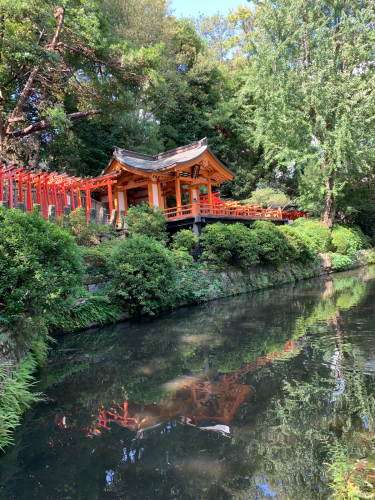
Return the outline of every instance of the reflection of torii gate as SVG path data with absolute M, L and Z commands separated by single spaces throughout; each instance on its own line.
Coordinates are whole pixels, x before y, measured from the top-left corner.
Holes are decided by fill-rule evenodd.
M 220 376 L 220 381 L 210 381 L 198 382 L 190 380 L 176 391 L 172 399 L 165 399 L 161 405 L 144 405 L 143 411 L 135 404 L 129 410 L 129 404 L 126 399 L 122 406 L 113 402 L 110 410 L 106 410 L 103 405 L 99 411 L 99 419 L 98 423 L 100 427 L 110 431 L 110 423 L 116 423 L 124 427 L 136 430 L 144 430 L 160 422 L 178 416 L 183 417 L 183 421 L 188 421 L 193 425 L 199 425 L 202 421 L 213 420 L 219 424 L 229 426 L 235 415 L 236 411 L 244 401 L 247 394 L 251 392 L 251 388 L 247 385 L 239 384 L 239 380 L 252 371 L 256 370 L 282 355 L 294 351 L 293 341 L 288 341 L 283 350 L 259 357 L 252 363 L 246 363 L 242 369 Z M 134 417 L 128 416 L 130 411 Z

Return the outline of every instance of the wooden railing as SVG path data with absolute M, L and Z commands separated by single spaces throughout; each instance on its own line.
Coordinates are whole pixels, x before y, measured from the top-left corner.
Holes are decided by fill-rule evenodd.
M 168 220 L 189 217 L 196 215 L 244 218 L 275 219 L 282 219 L 282 211 L 280 210 L 255 208 L 253 207 L 247 207 L 223 205 L 200 203 L 194 203 L 179 207 L 169 208 L 164 211 Z
M 168 220 L 171 219 L 188 217 L 193 215 L 193 206 L 192 204 L 188 204 L 180 207 L 175 207 L 163 210 Z

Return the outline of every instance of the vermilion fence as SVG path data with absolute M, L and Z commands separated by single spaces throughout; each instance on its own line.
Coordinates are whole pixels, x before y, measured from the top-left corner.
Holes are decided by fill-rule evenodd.
M 210 204 L 202 202 L 185 205 L 180 207 L 175 207 L 167 209 L 164 211 L 168 220 L 190 217 L 194 215 L 228 217 L 242 218 L 271 219 L 284 219 L 295 220 L 300 217 L 308 217 L 308 212 L 284 212 L 278 209 L 263 209 L 253 206 L 243 206 L 239 204 L 230 202 L 219 204 Z

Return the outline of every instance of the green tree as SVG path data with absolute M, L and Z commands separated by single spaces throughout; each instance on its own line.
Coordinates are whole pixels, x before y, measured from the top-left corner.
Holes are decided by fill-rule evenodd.
M 279 169 L 292 171 L 296 169 L 303 174 L 300 202 L 305 205 L 313 198 L 320 200 L 319 208 L 325 225 L 332 227 L 337 201 L 345 185 L 354 176 L 365 177 L 372 167 L 375 158 L 373 132 L 375 95 L 372 90 L 375 76 L 373 51 L 375 35 L 372 25 L 375 12 L 374 4 L 370 2 L 359 3 L 354 1 L 328 1 L 320 3 L 306 0 L 273 2 L 269 0 L 258 4 L 261 11 L 258 18 L 260 34 L 257 38 L 251 66 L 248 71 L 247 87 L 254 94 L 256 106 L 251 122 L 255 128 L 255 144 L 263 144 L 267 162 L 277 161 Z
M 291 201 L 284 193 L 280 192 L 276 192 L 273 188 L 268 187 L 254 191 L 249 199 L 244 201 L 244 203 L 252 204 L 257 205 L 263 208 L 269 208 L 276 207 L 280 206 L 282 208 L 286 207 Z
M 57 132 L 62 132 L 73 121 L 105 111 L 114 115 L 129 107 L 132 92 L 136 92 L 151 78 L 158 56 L 159 47 L 137 49 L 118 37 L 111 25 L 92 0 L 74 0 L 64 6 L 57 6 L 49 0 L 36 0 L 16 3 L 11 0 L 2 0 L 0 4 L 0 88 L 1 92 L 0 143 L 2 153 L 30 156 L 34 154 L 36 165 L 40 148 L 40 141 L 52 143 Z

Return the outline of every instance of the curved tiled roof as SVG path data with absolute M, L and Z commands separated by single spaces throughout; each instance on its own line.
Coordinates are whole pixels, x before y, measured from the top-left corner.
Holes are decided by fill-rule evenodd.
M 108 171 L 113 161 L 116 160 L 122 165 L 131 167 L 146 172 L 158 172 L 162 171 L 166 168 L 185 164 L 197 159 L 207 151 L 209 151 L 211 155 L 219 165 L 232 175 L 235 175 L 221 163 L 215 156 L 207 145 L 206 138 L 199 141 L 167 152 L 159 154 L 155 156 L 147 155 L 117 148 L 115 148 L 114 153 L 106 169 L 101 173 L 103 174 Z

